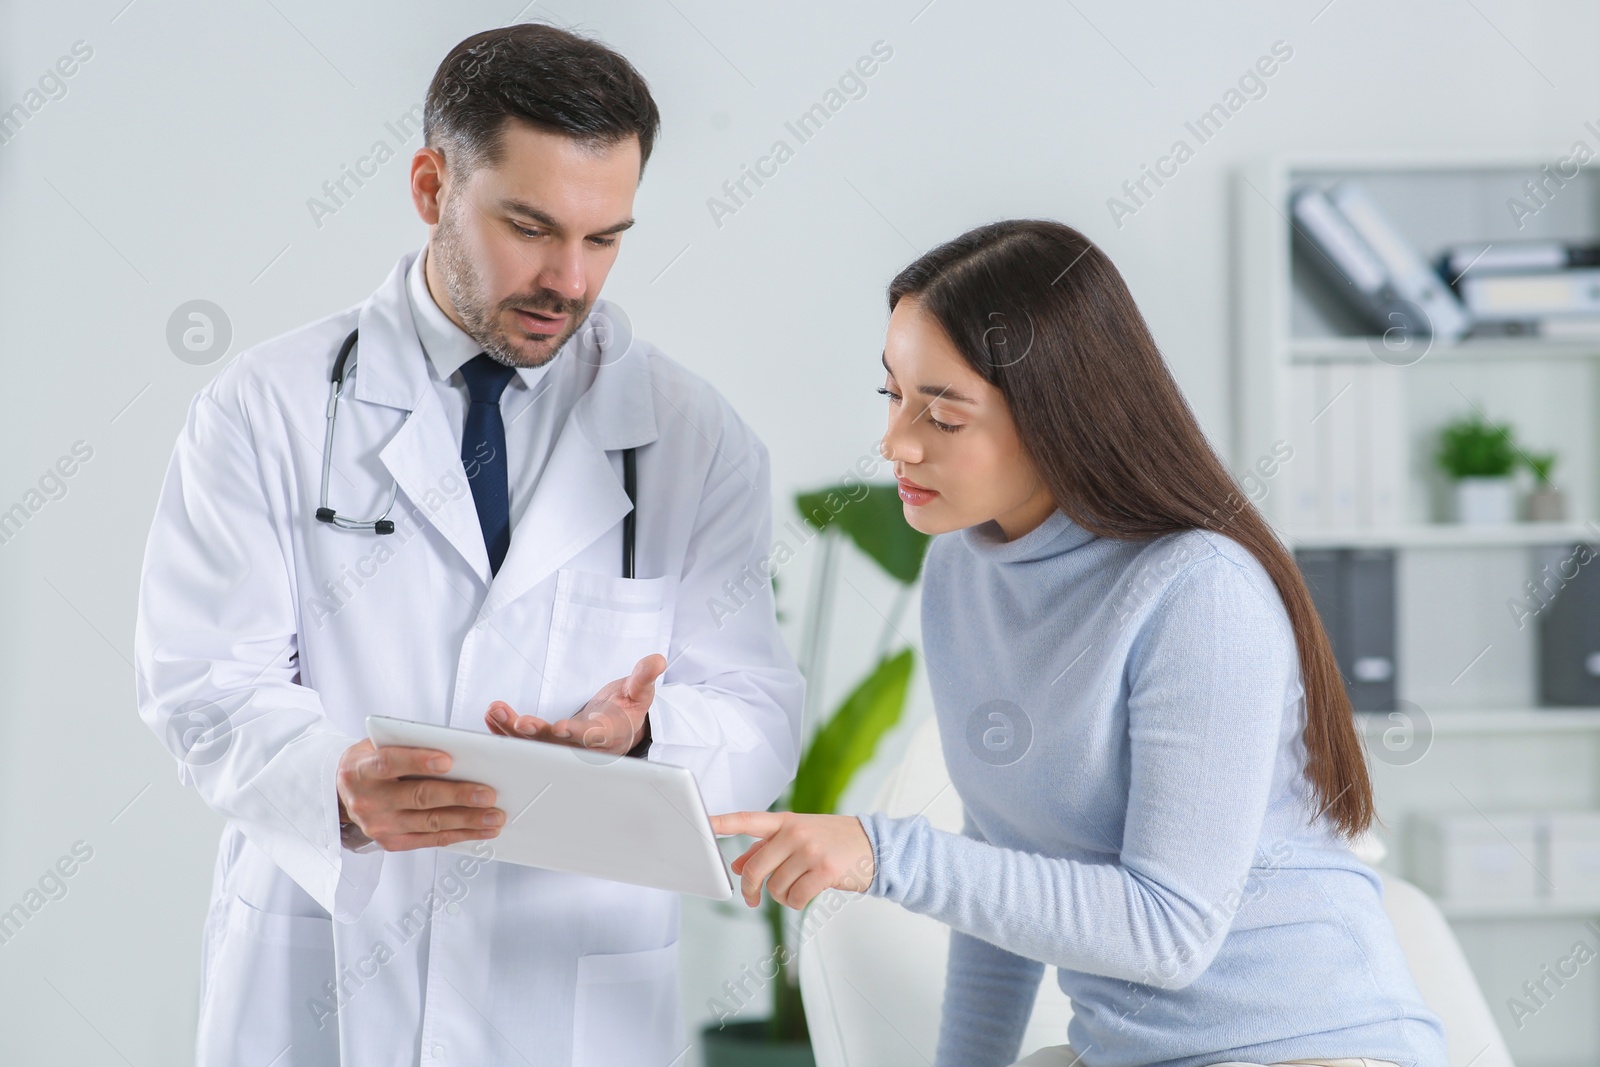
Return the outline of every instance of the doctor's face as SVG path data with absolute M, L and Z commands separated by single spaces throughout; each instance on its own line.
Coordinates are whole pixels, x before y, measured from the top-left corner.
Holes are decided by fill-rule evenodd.
M 428 277 L 436 300 L 448 296 L 447 314 L 494 358 L 509 366 L 537 367 L 551 360 L 582 325 L 617 255 L 621 233 L 632 224 L 632 206 L 641 168 L 637 138 L 601 147 L 508 119 L 502 134 L 502 159 L 462 174 L 450 170 L 433 149 L 421 149 L 413 163 L 413 196 L 430 230 Z
M 907 295 L 896 304 L 887 330 L 883 359 L 887 379 L 881 391 L 889 398 L 888 427 L 881 444 L 882 455 L 893 462 L 907 523 L 921 532 L 935 535 L 995 520 L 1009 541 L 1033 529 L 1054 510 L 1054 504 L 1022 442 L 1002 393 L 972 369 L 936 318 L 923 310 L 915 298 Z

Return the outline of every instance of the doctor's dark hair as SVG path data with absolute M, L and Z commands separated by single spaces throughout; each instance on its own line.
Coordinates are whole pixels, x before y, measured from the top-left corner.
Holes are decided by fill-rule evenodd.
M 1330 644 L 1299 568 L 1210 445 L 1183 397 L 1121 275 L 1103 252 L 1080 232 L 1049 220 L 1012 220 L 979 227 L 923 255 L 896 275 L 887 292 L 890 309 L 908 297 L 938 322 L 972 369 L 1001 391 L 1028 454 L 1058 507 L 1079 525 L 1102 537 L 1141 541 L 1195 528 L 1227 535 L 1251 553 L 1275 583 L 1293 630 L 1305 693 L 1305 773 L 1320 811 L 1346 837 L 1358 836 L 1373 822 L 1374 808 L 1369 774 L 1350 705 Z
M 523 23 L 477 33 L 456 45 L 439 65 L 426 95 L 423 123 L 425 145 L 444 151 L 448 165 L 467 171 L 484 164 L 493 165 L 502 158 L 501 133 L 508 118 L 605 148 L 635 136 L 639 141 L 641 169 L 648 160 L 660 125 L 659 112 L 643 77 L 625 58 L 596 41 L 541 23 Z

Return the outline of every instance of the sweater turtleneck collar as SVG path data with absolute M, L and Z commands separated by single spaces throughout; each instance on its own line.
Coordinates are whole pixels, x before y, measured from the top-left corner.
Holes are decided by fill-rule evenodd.
M 1004 540 L 1000 526 L 992 520 L 960 531 L 967 548 L 981 559 L 996 563 L 1025 563 L 1057 556 L 1087 543 L 1096 537 L 1093 533 L 1072 521 L 1066 513 L 1058 509 L 1054 511 L 1036 528 L 1012 540 Z

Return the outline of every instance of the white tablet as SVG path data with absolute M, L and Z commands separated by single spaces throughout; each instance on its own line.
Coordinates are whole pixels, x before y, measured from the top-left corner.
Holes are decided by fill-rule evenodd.
M 732 898 L 732 884 L 693 773 L 682 767 L 557 744 L 373 715 L 365 719 L 369 736 L 376 746 L 394 745 L 442 750 L 452 757 L 451 769 L 437 778 L 483 783 L 496 790 L 496 806 L 505 812 L 507 821 L 491 842 L 495 859 L 724 900 Z M 473 854 L 477 839 L 444 847 Z

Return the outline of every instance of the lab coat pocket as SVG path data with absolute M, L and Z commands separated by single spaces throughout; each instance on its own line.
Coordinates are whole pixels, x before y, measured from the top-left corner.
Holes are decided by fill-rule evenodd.
M 651 653 L 668 654 L 677 582 L 675 577 L 632 579 L 563 568 L 558 573 L 539 701 L 535 714 L 551 722 L 578 712 L 602 686 L 630 674 L 638 661 Z
M 626 953 L 585 955 L 578 958 L 572 1061 L 574 1067 L 627 1067 L 643 1063 L 680 1067 L 685 1045 L 679 986 L 678 941 L 661 948 Z
M 340 1062 L 337 1017 L 325 984 L 336 975 L 331 918 L 280 914 L 261 911 L 236 896 L 230 901 L 223 939 L 213 959 L 199 1026 L 197 1060 L 199 1067 L 260 1061 L 292 1046 L 290 1053 L 274 1067 L 332 1067 Z

